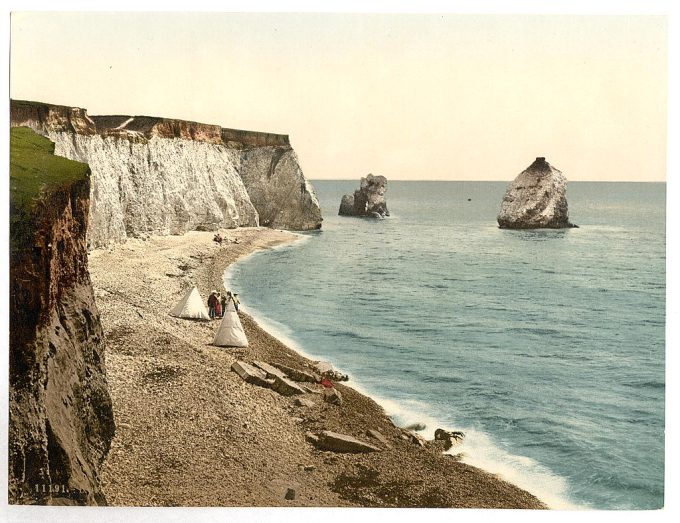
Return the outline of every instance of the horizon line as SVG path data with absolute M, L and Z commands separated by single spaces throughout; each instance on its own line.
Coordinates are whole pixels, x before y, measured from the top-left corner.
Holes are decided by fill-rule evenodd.
M 388 179 L 388 183 L 400 181 L 407 182 L 477 182 L 500 183 L 510 183 L 514 180 L 486 180 L 464 179 Z M 667 183 L 667 180 L 567 180 L 568 183 Z M 309 177 L 308 180 L 313 182 L 316 181 L 356 181 L 358 178 L 317 178 Z

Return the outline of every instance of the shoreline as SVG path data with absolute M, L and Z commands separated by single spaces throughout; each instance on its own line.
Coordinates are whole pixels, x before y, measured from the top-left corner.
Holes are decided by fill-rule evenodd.
M 100 476 L 108 503 L 115 506 L 246 506 L 546 508 L 535 496 L 487 472 L 461 462 L 433 445 L 422 446 L 406 439 L 378 403 L 343 383 L 336 384 L 344 399 L 341 406 L 325 403 L 319 394 L 303 394 L 314 406 L 294 406 L 295 398 L 282 396 L 269 389 L 245 383 L 230 367 L 235 360 L 259 360 L 304 369 L 309 360 L 268 333 L 247 314 L 240 314 L 250 346 L 242 349 L 212 347 L 210 343 L 219 322 L 191 322 L 166 315 L 189 283 L 195 284 L 205 299 L 212 288 L 223 290 L 223 274 L 229 265 L 259 250 L 285 244 L 299 237 L 292 233 L 261 228 L 220 230 L 229 243 L 218 247 L 212 240 L 213 232 L 191 232 L 181 236 L 161 236 L 135 240 L 90 254 L 90 271 L 105 333 L 107 372 L 118 430 Z M 329 430 L 350 435 L 368 443 L 377 444 L 365 432 L 376 429 L 387 439 L 380 453 L 348 454 L 318 450 L 306 440 L 305 433 Z M 284 499 L 287 489 L 296 490 L 295 499 Z

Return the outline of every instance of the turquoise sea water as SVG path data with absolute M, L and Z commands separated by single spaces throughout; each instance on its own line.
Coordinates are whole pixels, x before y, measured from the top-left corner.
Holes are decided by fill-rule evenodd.
M 425 421 L 427 438 L 440 426 L 466 431 L 466 442 L 454 452 L 463 452 L 466 460 L 526 488 L 553 507 L 654 509 L 663 505 L 664 441 L 665 193 L 665 184 L 609 183 L 569 183 L 570 218 L 582 228 L 569 230 L 515 231 L 497 229 L 495 219 L 507 184 L 495 182 L 390 182 L 387 198 L 392 217 L 381 221 L 336 216 L 341 196 L 357 187 L 357 181 L 318 181 L 314 183 L 325 217 L 322 231 L 303 234 L 303 239 L 292 245 L 255 254 L 230 269 L 227 285 L 240 293 L 245 309 L 278 335 L 313 357 L 327 360 L 351 375 L 353 386 L 376 397 L 397 422 Z

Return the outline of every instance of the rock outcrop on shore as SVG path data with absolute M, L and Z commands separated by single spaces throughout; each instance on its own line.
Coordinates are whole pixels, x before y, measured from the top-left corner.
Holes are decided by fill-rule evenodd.
M 348 194 L 343 196 L 340 204 L 339 215 L 352 216 L 365 216 L 379 218 L 383 218 L 389 216 L 385 196 L 387 189 L 387 179 L 383 176 L 376 176 L 369 174 L 360 180 L 360 188 L 352 194 Z
M 9 463 L 9 502 L 13 504 L 106 504 L 99 482 L 100 467 L 109 449 L 115 429 L 104 364 L 103 333 L 90 279 L 85 235 L 88 223 L 90 184 L 90 171 L 88 165 L 53 156 L 54 143 L 26 128 L 11 129 L 10 160 L 10 290 L 9 399 L 8 459 Z
M 55 154 L 74 160 L 88 163 L 92 171 L 91 207 L 88 243 L 91 248 L 146 235 L 180 234 L 186 231 L 263 225 L 294 230 L 320 229 L 322 219 L 319 204 L 311 184 L 305 179 L 287 136 L 222 128 L 216 125 L 144 116 L 88 116 L 86 109 L 33 102 L 11 100 L 11 126 L 28 126 L 56 143 Z
M 548 163 L 544 157 L 538 157 L 530 166 L 519 175 L 515 179 L 509 186 L 503 199 L 497 220 L 500 228 L 517 229 L 560 228 L 577 227 L 569 222 L 568 207 L 566 196 L 567 181 L 563 174 Z

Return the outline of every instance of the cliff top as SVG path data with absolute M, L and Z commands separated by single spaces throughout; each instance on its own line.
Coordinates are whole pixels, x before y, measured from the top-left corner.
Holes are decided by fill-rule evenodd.
M 226 128 L 216 125 L 178 119 L 140 115 L 136 116 L 114 115 L 88 116 L 86 109 L 24 100 L 10 100 L 11 125 L 25 125 L 43 130 L 66 131 L 89 135 L 96 134 L 132 137 L 147 137 L 158 136 L 168 138 L 179 138 L 235 147 L 279 146 L 290 146 L 288 135 Z
M 29 231 L 23 231 L 27 223 L 26 214 L 30 212 L 42 191 L 51 191 L 64 187 L 68 187 L 76 182 L 86 180 L 91 170 L 87 164 L 70 160 L 54 155 L 54 143 L 26 127 L 15 127 L 10 130 L 10 217 L 11 245 L 13 250 Z

